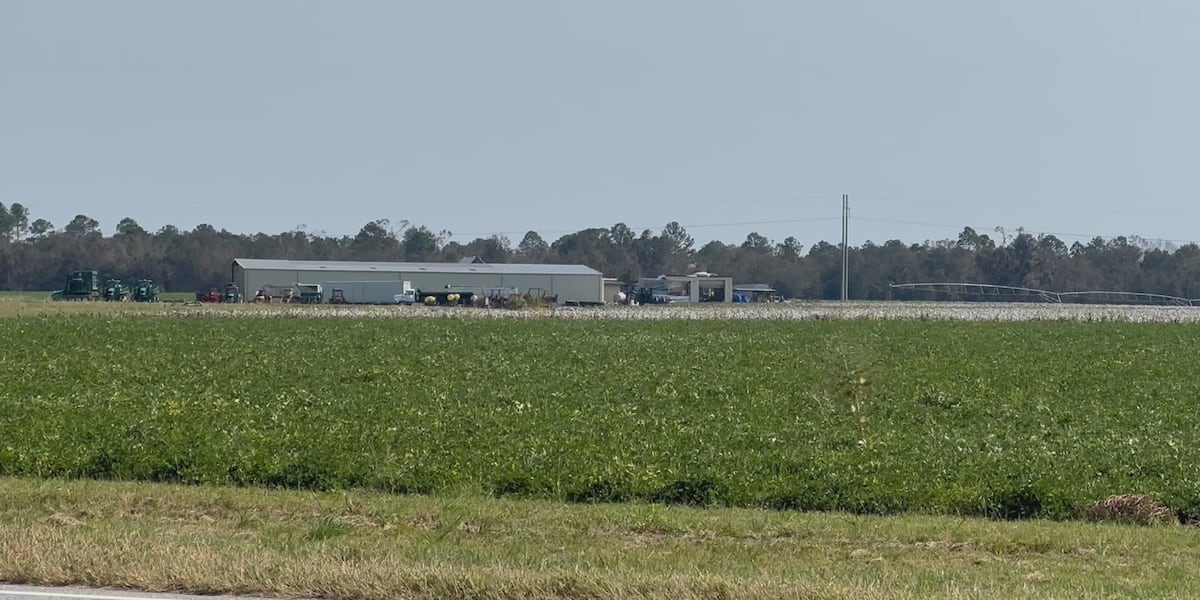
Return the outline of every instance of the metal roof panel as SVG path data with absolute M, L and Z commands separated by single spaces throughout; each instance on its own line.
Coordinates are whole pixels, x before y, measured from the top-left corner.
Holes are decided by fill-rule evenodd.
M 446 273 L 520 274 L 555 275 L 583 275 L 600 276 L 600 272 L 585 265 L 553 264 L 489 263 L 397 262 L 355 261 L 316 261 L 236 258 L 233 262 L 244 269 L 259 270 L 323 271 L 419 273 L 423 272 Z

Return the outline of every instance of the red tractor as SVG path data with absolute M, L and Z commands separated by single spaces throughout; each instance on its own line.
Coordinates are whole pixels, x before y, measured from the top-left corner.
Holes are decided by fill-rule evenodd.
M 196 301 L 203 303 L 219 303 L 223 301 L 224 295 L 222 291 L 216 287 L 207 292 L 195 292 Z
M 207 303 L 238 303 L 242 302 L 242 295 L 238 284 L 231 282 L 226 284 L 224 290 L 217 288 L 213 288 L 206 292 L 195 292 L 196 302 Z

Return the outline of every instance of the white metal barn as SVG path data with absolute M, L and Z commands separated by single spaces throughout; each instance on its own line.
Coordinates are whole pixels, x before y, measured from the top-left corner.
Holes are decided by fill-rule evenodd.
M 550 296 L 557 296 L 559 303 L 603 303 L 604 286 L 602 273 L 584 265 L 540 264 L 426 263 L 280 260 L 235 258 L 232 264 L 232 281 L 238 284 L 247 300 L 253 299 L 256 291 L 272 286 L 287 287 L 298 283 L 323 285 L 324 301 L 328 301 L 332 282 L 390 281 L 411 283 L 414 288 L 426 291 L 445 290 L 447 286 L 513 287 L 523 294 L 540 287 Z

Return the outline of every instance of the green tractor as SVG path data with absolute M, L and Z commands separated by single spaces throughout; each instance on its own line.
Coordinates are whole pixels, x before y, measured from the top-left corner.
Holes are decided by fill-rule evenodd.
M 118 279 L 108 279 L 105 283 L 103 290 L 103 300 L 113 302 L 125 302 L 129 300 L 131 290 Z
M 140 279 L 134 288 L 133 293 L 133 300 L 136 302 L 158 302 L 160 290 L 150 279 Z
M 99 301 L 102 297 L 99 275 L 97 271 L 77 271 L 70 274 L 63 290 L 56 291 L 51 296 L 51 301 Z

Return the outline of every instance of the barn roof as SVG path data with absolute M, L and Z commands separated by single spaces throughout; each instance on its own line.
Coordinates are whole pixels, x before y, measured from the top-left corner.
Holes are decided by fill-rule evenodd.
M 600 272 L 584 265 L 550 264 L 488 263 L 399 262 L 349 261 L 313 261 L 291 260 L 235 258 L 233 264 L 247 270 L 319 271 L 342 272 L 451 273 L 565 275 L 582 275 L 601 276 Z

